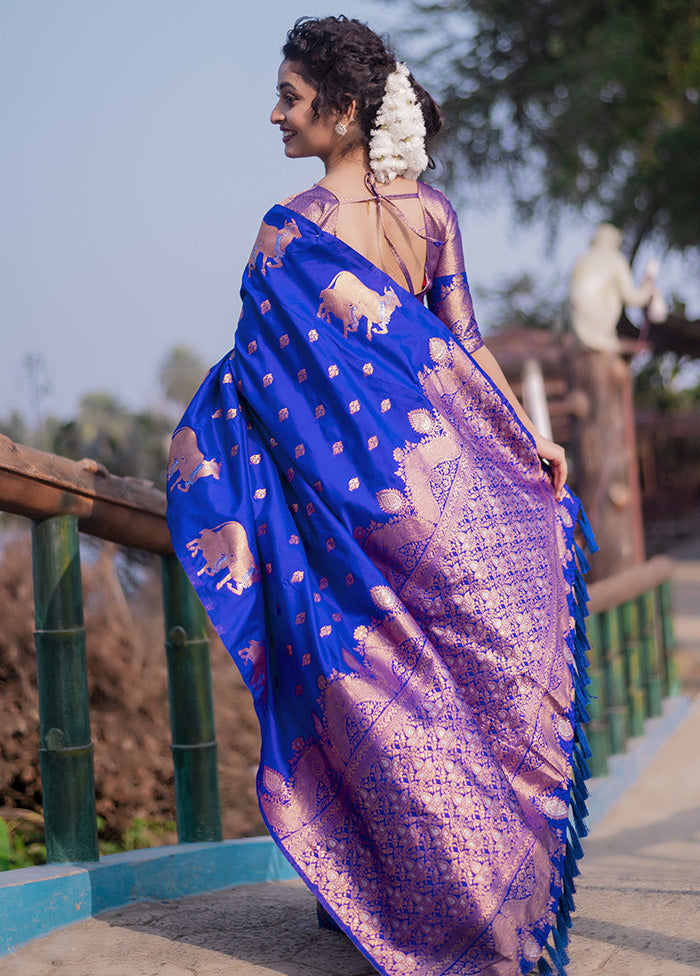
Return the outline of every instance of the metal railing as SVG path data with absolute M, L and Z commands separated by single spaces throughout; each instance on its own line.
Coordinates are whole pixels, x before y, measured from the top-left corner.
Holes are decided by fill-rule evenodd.
M 90 727 L 78 531 L 161 556 L 178 839 L 182 842 L 222 840 L 215 731 L 206 614 L 173 553 L 165 520 L 165 496 L 145 482 L 113 476 L 93 461 L 75 462 L 13 443 L 0 435 L 0 510 L 31 517 L 40 729 L 40 758 L 47 857 L 49 863 L 96 860 L 98 855 L 92 745 Z
M 0 435 L 0 510 L 31 518 L 40 722 L 40 754 L 47 856 L 49 863 L 98 859 L 92 746 L 90 733 L 78 531 L 161 556 L 178 836 L 180 842 L 219 841 L 222 836 L 206 614 L 173 553 L 165 520 L 166 497 L 146 482 L 113 476 L 93 461 L 75 462 L 19 445 Z M 641 734 L 645 717 L 660 715 L 662 696 L 678 692 L 672 652 L 673 641 L 669 586 L 672 562 L 664 556 L 590 586 L 590 675 L 593 697 L 587 731 L 593 754 L 591 763 L 593 775 L 604 775 L 610 754 L 623 751 L 629 736 Z

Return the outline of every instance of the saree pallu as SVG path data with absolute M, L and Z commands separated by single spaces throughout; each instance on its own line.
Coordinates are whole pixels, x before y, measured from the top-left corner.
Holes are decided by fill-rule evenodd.
M 267 213 L 245 274 L 235 349 L 211 370 L 174 434 L 168 473 L 168 519 L 176 552 L 253 696 L 263 736 L 257 784 L 261 810 L 272 837 L 339 926 L 385 976 L 457 976 L 525 973 L 534 965 L 563 972 L 585 798 L 585 593 L 580 574 L 586 562 L 573 537 L 580 506 L 569 492 L 559 504 L 529 435 L 499 391 L 444 325 L 415 298 L 351 248 L 281 205 Z

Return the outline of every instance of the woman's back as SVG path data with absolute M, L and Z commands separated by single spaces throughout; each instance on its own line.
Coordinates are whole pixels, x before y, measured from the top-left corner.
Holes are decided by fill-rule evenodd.
M 397 178 L 392 182 L 390 191 L 381 188 L 370 177 L 364 183 L 345 187 L 331 186 L 322 181 L 310 188 L 283 201 L 284 205 L 307 218 L 348 245 L 386 273 L 400 285 L 420 297 L 426 293 L 435 277 L 462 272 L 461 245 L 453 258 L 448 254 L 452 249 L 444 247 L 458 234 L 455 212 L 442 192 L 423 183 Z

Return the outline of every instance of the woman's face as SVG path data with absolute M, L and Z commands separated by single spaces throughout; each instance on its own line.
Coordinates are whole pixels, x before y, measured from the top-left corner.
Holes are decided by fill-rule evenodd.
M 317 156 L 326 161 L 337 147 L 341 138 L 333 131 L 338 118 L 321 116 L 315 120 L 311 104 L 316 94 L 316 89 L 295 70 L 296 64 L 284 60 L 279 69 L 277 86 L 279 98 L 270 116 L 271 123 L 280 127 L 286 156 L 290 158 L 299 158 Z

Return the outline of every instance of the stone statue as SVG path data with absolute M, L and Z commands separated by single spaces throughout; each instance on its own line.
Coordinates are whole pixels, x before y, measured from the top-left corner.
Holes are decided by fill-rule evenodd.
M 616 327 L 625 306 L 647 307 L 647 313 L 652 321 L 663 321 L 667 314 L 666 306 L 655 282 L 658 262 L 649 262 L 641 286 L 635 287 L 629 263 L 621 251 L 622 233 L 610 223 L 600 223 L 589 247 L 576 262 L 570 279 L 569 298 L 573 330 L 582 345 L 590 350 L 616 352 L 619 347 Z

